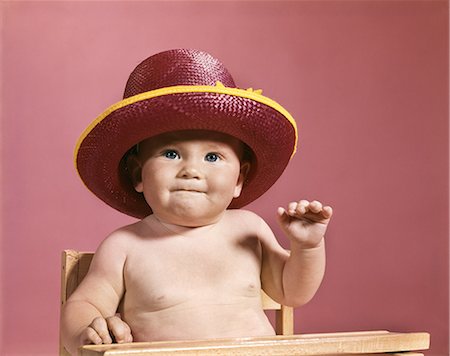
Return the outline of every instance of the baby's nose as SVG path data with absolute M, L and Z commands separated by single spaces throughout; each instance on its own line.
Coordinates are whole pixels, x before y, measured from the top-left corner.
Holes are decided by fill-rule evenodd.
M 201 169 L 197 163 L 193 162 L 186 162 L 180 171 L 178 176 L 182 178 L 189 179 L 198 179 L 202 178 L 203 175 Z

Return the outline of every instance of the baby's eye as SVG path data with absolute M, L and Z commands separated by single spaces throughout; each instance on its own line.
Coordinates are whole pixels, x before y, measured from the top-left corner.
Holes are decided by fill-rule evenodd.
M 220 158 L 218 154 L 214 153 L 208 153 L 205 157 L 205 161 L 210 162 L 215 162 L 219 160 Z
M 164 150 L 163 156 L 169 159 L 177 159 L 179 158 L 179 154 L 174 150 L 166 150 L 165 152 Z

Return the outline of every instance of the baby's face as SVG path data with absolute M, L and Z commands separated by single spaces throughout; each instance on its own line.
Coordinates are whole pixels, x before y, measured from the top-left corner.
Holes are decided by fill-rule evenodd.
M 243 144 L 238 140 L 223 134 L 205 131 L 184 131 L 161 135 L 142 142 L 139 146 L 138 160 L 141 165 L 141 181 L 136 184 L 136 190 L 143 193 L 155 216 L 167 223 L 185 226 L 202 226 L 216 222 L 227 208 L 233 199 L 240 195 L 245 175 L 241 168 L 240 157 L 242 157 Z

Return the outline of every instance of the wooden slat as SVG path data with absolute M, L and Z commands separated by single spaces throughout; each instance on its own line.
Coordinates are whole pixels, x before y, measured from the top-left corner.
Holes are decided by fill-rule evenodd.
M 261 299 L 264 311 L 265 310 L 279 310 L 281 309 L 281 305 L 272 299 L 262 290 L 261 291 Z
M 66 276 L 67 274 L 66 293 L 66 299 L 70 296 L 85 277 L 87 273 L 94 254 L 92 253 L 87 253 L 79 252 L 71 250 L 67 250 L 63 252 L 65 252 L 67 261 L 67 269 Z
M 276 310 L 275 330 L 277 335 L 294 335 L 294 308 L 282 305 L 279 310 Z
M 384 331 L 376 331 L 374 332 L 362 332 L 300 335 L 237 339 L 226 339 L 195 341 L 156 342 L 148 343 L 137 343 L 117 345 L 92 345 L 81 347 L 81 356 L 115 356 L 122 355 L 147 356 L 156 355 L 160 356 L 177 355 L 217 355 L 221 356 L 230 355 L 247 355 L 251 356 L 270 355 L 301 355 L 305 356 L 322 355 L 364 355 L 390 353 L 396 353 L 406 351 L 424 350 L 429 348 L 429 333 L 395 333 Z
M 94 253 L 82 253 L 72 250 L 66 250 L 62 252 L 61 261 L 61 281 L 60 306 L 63 307 L 68 298 L 74 291 L 80 283 L 87 273 Z M 71 356 L 70 355 L 60 342 L 60 346 L 59 355 L 62 356 Z

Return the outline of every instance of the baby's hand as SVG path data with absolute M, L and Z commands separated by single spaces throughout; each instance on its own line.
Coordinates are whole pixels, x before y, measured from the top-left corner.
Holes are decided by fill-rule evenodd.
M 114 342 L 121 343 L 132 342 L 133 340 L 130 327 L 118 316 L 114 316 L 106 318 L 96 317 L 92 322 L 84 331 L 80 336 L 82 345 L 91 344 L 110 344 Z
M 333 212 L 331 206 L 323 206 L 320 202 L 316 201 L 310 202 L 306 200 L 300 200 L 302 201 L 289 203 L 287 211 L 283 208 L 278 208 L 279 223 L 284 231 L 290 239 L 292 243 L 297 243 L 303 248 L 313 248 L 318 246 L 322 240 Z

